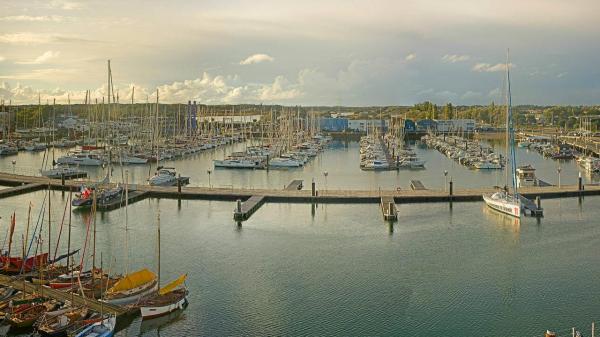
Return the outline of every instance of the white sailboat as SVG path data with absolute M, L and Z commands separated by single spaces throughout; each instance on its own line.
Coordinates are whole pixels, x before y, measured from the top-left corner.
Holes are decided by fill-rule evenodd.
M 490 194 L 484 194 L 483 198 L 488 207 L 498 211 L 515 217 L 520 218 L 523 210 L 521 200 L 518 192 L 515 174 L 516 172 L 516 158 L 514 146 L 514 133 L 512 115 L 512 106 L 510 86 L 510 64 L 507 56 L 506 70 L 507 82 L 507 102 L 506 135 L 506 153 L 511 165 L 510 166 L 510 172 L 507 164 L 507 175 L 506 173 L 507 184 L 504 189 Z M 508 181 L 511 174 L 512 176 L 512 185 L 513 193 L 510 193 Z

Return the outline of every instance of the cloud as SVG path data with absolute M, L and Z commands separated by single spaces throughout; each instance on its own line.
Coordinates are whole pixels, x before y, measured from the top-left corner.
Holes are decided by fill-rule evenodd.
M 60 55 L 60 51 L 52 51 L 50 50 L 43 53 L 43 54 L 39 56 L 35 59 L 31 61 L 24 61 L 16 62 L 14 63 L 21 64 L 25 64 L 29 65 L 34 64 L 44 64 L 48 62 L 50 60 L 56 58 Z
M 502 63 L 497 63 L 499 64 L 492 65 L 488 63 L 477 63 L 472 67 L 472 71 L 479 72 L 495 72 L 506 71 L 506 64 Z M 515 64 L 511 63 L 509 64 L 510 68 L 515 68 L 516 66 Z
M 49 80 L 68 79 L 72 79 L 73 76 L 77 77 L 76 71 L 72 69 L 66 69 L 48 68 L 46 69 L 38 69 L 32 70 L 28 72 L 12 74 L 4 75 L 0 75 L 0 79 L 23 80 Z
M 2 62 L 6 60 L 6 58 L 2 56 L 0 56 L 0 62 Z
M 482 98 L 482 94 L 480 92 L 470 91 L 466 91 L 461 97 L 462 100 L 468 101 L 477 100 L 481 98 Z
M 0 34 L 0 43 L 12 44 L 19 45 L 33 45 L 37 44 L 60 43 L 97 43 L 102 41 L 80 38 L 76 36 L 57 34 L 38 33 L 26 32 L 22 32 L 18 33 L 12 33 Z
M 255 54 L 248 57 L 244 60 L 240 61 L 240 65 L 247 65 L 259 63 L 264 62 L 270 62 L 274 61 L 274 58 L 266 54 Z
M 568 72 L 562 72 L 556 75 L 557 78 L 562 78 L 568 74 Z
M 0 17 L 0 21 L 25 22 L 61 22 L 65 20 L 65 17 L 61 16 L 52 15 L 48 16 L 36 16 L 22 15 L 18 15 L 16 16 L 8 16 Z
M 416 59 L 417 55 L 415 53 L 411 53 L 405 56 L 405 61 L 411 61 L 415 59 Z
M 443 63 L 453 63 L 462 62 L 466 61 L 470 59 L 470 56 L 468 55 L 448 54 L 446 54 L 441 58 Z
M 66 0 L 53 0 L 49 2 L 49 7 L 59 9 L 68 10 L 72 10 L 79 9 L 83 7 L 83 4 L 79 2 Z

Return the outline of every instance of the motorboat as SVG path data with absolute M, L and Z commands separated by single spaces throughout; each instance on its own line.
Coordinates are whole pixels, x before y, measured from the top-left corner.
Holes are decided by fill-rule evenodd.
M 173 186 L 177 185 L 177 177 L 176 172 L 174 168 L 167 167 L 163 167 L 159 166 L 154 176 L 148 179 L 148 183 L 152 186 Z
M 71 153 L 65 156 L 58 158 L 57 162 L 60 164 L 74 165 L 87 166 L 101 166 L 104 164 L 104 160 L 97 154 L 92 153 L 88 152 L 79 152 L 75 153 Z

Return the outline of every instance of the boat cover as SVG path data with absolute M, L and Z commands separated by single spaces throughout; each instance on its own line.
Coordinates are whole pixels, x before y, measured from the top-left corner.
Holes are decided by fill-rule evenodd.
M 164 295 L 176 289 L 177 287 L 185 282 L 187 275 L 188 274 L 183 274 L 178 278 L 159 290 L 159 295 Z
M 114 284 L 114 286 L 109 289 L 106 293 L 114 293 L 129 290 L 140 286 L 149 282 L 153 281 L 158 277 L 154 273 L 147 269 L 142 269 L 126 276 Z

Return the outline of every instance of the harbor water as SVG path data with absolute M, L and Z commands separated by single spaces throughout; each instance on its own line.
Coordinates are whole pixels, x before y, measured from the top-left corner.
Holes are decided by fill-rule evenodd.
M 588 332 L 591 322 L 599 319 L 600 259 L 595 248 L 600 244 L 600 196 L 543 200 L 544 219 L 524 218 L 519 221 L 487 209 L 482 202 L 414 204 L 398 205 L 399 219 L 394 225 L 383 221 L 378 205 L 306 204 L 267 203 L 239 227 L 232 219 L 233 203 L 218 201 L 147 199 L 130 205 L 127 210 L 127 232 L 125 225 L 125 208 L 96 214 L 97 263 L 117 274 L 146 267 L 157 270 L 157 215 L 161 220 L 161 279 L 163 284 L 183 273 L 188 273 L 189 307 L 178 315 L 160 320 L 141 323 L 139 318 L 121 324 L 117 336 L 498 336 L 541 336 L 547 328 L 566 333 L 573 325 Z M 442 188 L 446 169 L 459 187 L 489 186 L 503 181 L 503 171 L 479 172 L 462 167 L 434 150 L 417 148 L 418 155 L 427 160 L 426 169 L 414 171 L 362 172 L 358 167 L 358 144 L 336 143 L 301 170 L 212 170 L 211 181 L 215 187 L 231 184 L 235 187 L 281 187 L 293 179 L 316 179 L 321 187 L 364 189 L 407 187 L 410 179 L 420 179 L 428 188 Z M 32 226 L 36 225 L 48 191 L 37 192 L 0 199 L 0 240 L 4 240 L 10 214 L 17 213 L 15 244 L 20 247 L 27 220 L 28 206 L 32 204 Z M 222 149 L 174 163 L 180 172 L 191 177 L 194 185 L 207 186 L 211 158 L 222 157 Z M 538 176 L 551 183 L 555 183 L 557 162 L 545 159 L 536 153 L 520 150 L 520 158 L 527 158 L 538 170 Z M 86 224 L 92 223 L 88 212 L 74 210 L 72 215 L 72 245 L 78 249 L 86 238 Z M 52 242 L 56 242 L 68 193 L 52 190 Z M 16 159 L 17 165 L 35 167 L 41 154 L 24 154 L 0 160 L 1 170 L 12 172 L 11 159 Z M 575 183 L 579 170 L 572 161 L 561 164 L 563 183 Z M 142 183 L 149 167 L 128 166 L 138 183 Z M 66 226 L 65 222 L 59 251 L 66 251 Z M 42 235 L 47 236 L 47 215 L 44 215 Z M 329 172 L 325 183 L 324 170 Z

